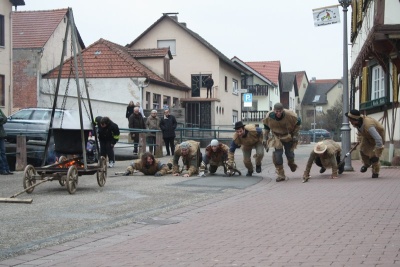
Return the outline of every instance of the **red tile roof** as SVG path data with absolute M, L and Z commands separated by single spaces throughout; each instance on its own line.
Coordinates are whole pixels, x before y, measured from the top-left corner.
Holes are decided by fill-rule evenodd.
M 338 82 L 341 82 L 341 79 L 320 79 L 318 80 L 311 80 L 310 82 L 314 83 L 323 84 L 334 84 Z
M 69 9 L 58 9 L 56 10 L 32 11 L 18 11 L 12 13 L 13 33 L 13 48 L 42 48 L 46 43 L 57 27 L 66 15 Z
M 111 42 L 104 39 L 100 39 L 82 51 L 82 59 L 86 78 L 120 78 L 145 77 L 154 82 L 163 84 L 167 86 L 182 89 L 189 89 L 186 85 L 174 77 L 171 77 L 171 82 L 167 81 L 143 65 L 128 53 L 127 48 Z M 61 77 L 64 78 L 68 78 L 70 74 L 71 60 L 73 65 L 73 57 L 64 62 Z M 46 78 L 57 78 L 58 74 L 58 66 L 43 77 Z M 79 66 L 79 77 L 83 77 L 82 72 Z M 70 78 L 74 78 L 74 73 Z
M 244 62 L 250 67 L 269 79 L 270 80 L 275 84 L 279 84 L 279 83 L 280 61 L 261 61 L 257 62 Z

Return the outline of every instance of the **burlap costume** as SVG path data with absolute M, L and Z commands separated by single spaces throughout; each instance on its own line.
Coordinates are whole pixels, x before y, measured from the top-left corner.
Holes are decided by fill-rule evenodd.
M 208 145 L 205 150 L 205 154 L 203 156 L 203 161 L 205 165 L 210 164 L 210 173 L 215 173 L 218 167 L 220 166 L 224 166 L 224 162 L 227 160 L 229 151 L 229 147 L 225 144 L 219 143 L 217 147 L 217 148 L 216 152 L 214 152 L 211 145 Z
M 253 173 L 254 168 L 251 160 L 251 151 L 254 147 L 256 149 L 256 153 L 254 156 L 256 165 L 260 166 L 264 155 L 264 148 L 262 142 L 262 130 L 254 125 L 250 124 L 244 126 L 245 132 L 244 136 L 240 137 L 236 132 L 233 136 L 233 139 L 229 150 L 228 157 L 228 165 L 234 163 L 234 155 L 235 149 L 240 147 L 243 152 L 243 162 L 249 173 Z
M 381 123 L 380 123 L 375 119 L 371 117 L 361 115 L 362 123 L 361 127 L 357 127 L 358 131 L 357 139 L 360 143 L 360 155 L 362 160 L 365 167 L 368 167 L 372 165 L 372 174 L 379 174 L 380 168 L 380 163 L 379 158 L 382 154 L 384 148 L 385 138 L 385 131 Z M 369 131 L 370 127 L 374 127 L 378 133 L 381 139 L 375 140 Z
M 169 170 L 167 166 L 168 165 L 163 164 L 157 159 L 154 160 L 154 164 L 152 165 L 143 164 L 142 160 L 138 158 L 138 160 L 133 161 L 130 166 L 128 166 L 126 171 L 133 175 L 135 169 L 136 170 L 140 172 L 141 172 L 145 175 L 154 175 L 158 172 L 160 173 L 159 174 L 163 175 L 167 174 L 168 170 Z
M 313 149 L 311 152 L 304 172 L 303 179 L 308 179 L 310 175 L 310 171 L 313 163 L 318 161 L 317 165 L 326 169 L 332 168 L 332 176 L 337 178 L 338 174 L 338 164 L 340 161 L 340 155 L 342 150 L 339 144 L 332 140 L 328 139 L 320 142 L 326 145 L 326 150 L 324 153 L 320 154 L 315 153 Z
M 175 148 L 175 151 L 173 159 L 173 167 L 172 172 L 173 174 L 178 173 L 185 171 L 191 176 L 195 174 L 198 174 L 201 161 L 200 143 L 192 140 L 189 140 L 184 142 L 189 143 L 189 153 L 186 155 L 182 155 L 181 144 L 177 144 Z M 179 158 L 182 158 L 183 166 L 183 167 L 180 171 L 179 167 L 178 162 L 179 164 Z
M 273 162 L 275 166 L 277 175 L 278 175 L 277 181 L 285 180 L 285 175 L 283 167 L 283 148 L 287 158 L 289 167 L 292 171 L 296 170 L 297 166 L 294 162 L 294 149 L 296 148 L 297 144 L 298 133 L 300 129 L 301 121 L 297 114 L 287 109 L 283 109 L 282 117 L 277 119 L 275 111 L 270 111 L 267 115 L 263 122 L 265 131 L 264 132 L 264 140 L 268 140 L 268 147 L 275 149 L 272 156 Z M 270 139 L 269 137 L 270 133 L 273 133 Z

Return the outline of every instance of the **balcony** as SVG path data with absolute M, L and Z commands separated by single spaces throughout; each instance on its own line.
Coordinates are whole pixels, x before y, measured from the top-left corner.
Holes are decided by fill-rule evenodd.
M 365 110 L 370 109 L 376 107 L 382 106 L 388 103 L 387 98 L 388 97 L 383 97 L 376 99 L 362 103 L 360 105 L 360 110 Z
M 266 114 L 270 111 L 265 110 L 263 111 L 242 111 L 241 115 L 243 123 L 244 122 L 261 122 L 266 116 Z
M 267 96 L 268 94 L 268 85 L 246 85 L 241 87 L 243 88 L 241 89 L 248 89 L 248 93 L 252 93 L 254 97 L 255 96 Z

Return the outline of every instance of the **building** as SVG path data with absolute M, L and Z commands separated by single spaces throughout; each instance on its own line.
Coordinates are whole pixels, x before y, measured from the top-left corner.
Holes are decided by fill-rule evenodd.
M 372 117 L 378 120 L 384 125 L 386 132 L 386 148 L 383 155 L 386 160 L 391 161 L 394 156 L 399 154 L 400 130 L 398 120 L 400 113 L 398 109 L 399 93 L 400 46 L 400 2 L 396 0 L 376 1 L 364 1 L 353 1 L 352 8 L 351 37 L 351 57 L 350 82 L 351 80 L 350 100 L 351 108 L 357 108 L 364 114 Z

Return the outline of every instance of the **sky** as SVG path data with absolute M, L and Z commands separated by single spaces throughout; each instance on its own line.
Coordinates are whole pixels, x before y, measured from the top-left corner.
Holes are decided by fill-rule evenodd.
M 248 1 L 238 0 L 204 0 L 200 1 L 184 0 L 119 0 L 115 1 L 95 0 L 25 0 L 25 6 L 18 6 L 17 11 L 58 9 L 72 7 L 76 25 L 85 44 L 87 46 L 102 38 L 124 46 L 131 42 L 149 27 L 165 13 L 178 13 L 178 21 L 187 23 L 187 27 L 201 36 L 229 58 L 236 56 L 243 61 L 281 61 L 281 72 L 306 71 L 308 79 L 340 79 L 343 75 L 343 16 L 342 7 L 339 7 L 340 23 L 315 28 L 313 18 L 313 9 L 339 4 L 337 0 L 252 0 Z M 347 17 L 348 37 L 350 32 L 351 6 Z M 347 50 L 350 59 L 350 45 Z

